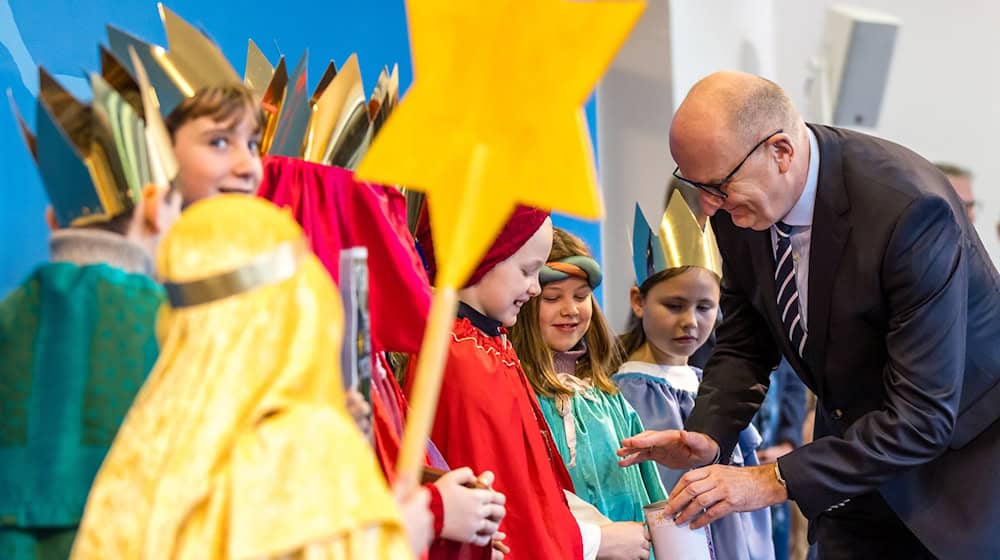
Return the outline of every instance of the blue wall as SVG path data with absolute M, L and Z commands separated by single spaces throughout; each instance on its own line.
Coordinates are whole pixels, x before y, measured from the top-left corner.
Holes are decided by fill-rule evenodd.
M 252 38 L 275 64 L 280 53 L 293 66 L 305 48 L 310 49 L 309 74 L 313 84 L 331 58 L 341 64 L 352 51 L 358 53 L 366 88 L 371 89 L 381 67 L 399 62 L 402 91 L 412 82 L 412 77 L 403 0 L 336 0 L 332 2 L 300 2 L 296 9 L 228 0 L 206 1 L 172 0 L 166 6 L 209 33 L 216 40 L 239 72 L 243 70 L 248 38 Z M 86 95 L 82 72 L 98 68 L 97 43 L 105 41 L 105 24 L 110 23 L 154 43 L 166 44 L 155 3 L 96 0 L 85 2 L 62 0 L 0 0 L 0 86 L 5 91 L 9 89 L 28 122 L 34 124 L 34 94 L 37 90 L 37 65 L 43 65 L 75 93 Z M 48 257 L 47 241 L 48 231 L 43 218 L 47 201 L 36 169 L 21 138 L 7 102 L 0 103 L 0 152 L 3 166 L 0 195 L 0 296 L 6 294 L 36 265 Z M 599 225 L 557 216 L 556 224 L 577 233 L 599 254 Z M 592 101 L 587 108 L 593 134 L 594 110 Z

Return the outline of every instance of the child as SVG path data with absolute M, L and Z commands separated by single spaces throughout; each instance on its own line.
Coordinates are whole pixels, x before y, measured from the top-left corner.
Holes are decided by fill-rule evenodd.
M 263 119 L 258 103 L 247 88 L 240 83 L 221 86 L 212 86 L 187 99 L 166 117 L 165 122 L 170 133 L 178 163 L 178 173 L 174 183 L 182 194 L 185 207 L 203 199 L 220 194 L 231 193 L 254 194 L 261 180 L 262 170 L 260 147 Z
M 459 295 L 459 314 L 453 326 L 437 412 L 430 437 L 450 465 L 466 465 L 478 472 L 489 470 L 496 474 L 495 488 L 508 497 L 507 514 L 499 528 L 507 535 L 508 559 L 549 558 L 581 559 L 583 552 L 580 529 L 568 508 L 563 490 L 573 487 L 555 448 L 535 398 L 523 374 L 513 348 L 507 340 L 505 327 L 513 326 L 522 305 L 539 293 L 538 276 L 551 247 L 552 229 L 547 213 L 524 207 L 517 208 Z M 434 264 L 430 238 L 417 232 L 433 278 Z M 418 359 L 410 358 L 405 384 L 409 393 Z
M 715 324 L 719 304 L 721 267 L 710 224 L 704 232 L 678 191 L 673 192 L 662 221 L 659 241 L 652 233 L 637 207 L 633 244 L 637 283 L 631 290 L 631 305 L 633 313 L 628 330 L 620 339 L 627 361 L 619 367 L 612 379 L 635 409 L 648 430 L 682 429 L 696 399 L 701 372 L 688 365 L 688 359 L 707 339 Z M 711 523 L 712 540 L 718 559 L 761 560 L 774 558 L 769 512 L 765 509 L 756 512 L 732 514 Z M 750 426 L 743 432 L 730 464 L 739 466 L 758 464 L 755 451 L 761 441 L 756 431 Z M 664 486 L 668 491 L 673 489 L 683 472 L 657 465 Z
M 372 355 L 371 391 L 376 453 L 386 477 L 392 482 L 407 405 L 384 357 L 384 350 L 417 352 L 429 308 L 430 288 L 405 223 L 405 201 L 398 189 L 357 181 L 350 170 L 283 156 L 267 156 L 265 163 L 265 174 L 258 195 L 288 209 L 303 228 L 314 252 L 334 279 L 338 281 L 340 249 L 353 246 L 365 246 L 368 252 Z M 478 481 L 491 484 L 493 473 L 482 473 L 478 478 L 467 468 L 447 473 L 435 483 L 426 485 L 431 494 L 438 539 L 430 549 L 431 560 L 490 558 L 489 544 L 504 513 L 504 495 L 489 489 L 468 489 L 463 484 Z M 447 464 L 439 463 L 432 466 L 447 469 Z
M 286 213 L 257 198 L 224 194 L 187 210 L 160 246 L 158 266 L 170 300 L 161 313 L 162 353 L 133 405 L 95 481 L 73 551 L 73 558 L 267 558 L 272 557 L 411 558 L 397 509 L 380 476 L 373 454 L 345 411 L 337 351 L 341 341 L 342 314 L 337 293 L 325 269 L 311 253 L 299 227 Z M 411 539 L 413 548 L 423 548 L 429 527 Z
M 233 193 L 252 194 L 258 188 L 262 173 L 260 147 L 264 118 L 259 101 L 242 81 L 217 46 L 207 36 L 161 4 L 160 11 L 166 33 L 171 40 L 169 51 L 146 42 L 112 26 L 107 27 L 110 50 L 117 63 L 135 77 L 139 71 L 133 63 L 131 52 L 135 53 L 156 94 L 166 127 L 170 135 L 179 171 L 173 183 L 181 192 L 185 208 L 198 201 L 218 194 Z
M 610 380 L 610 365 L 618 349 L 591 292 L 601 283 L 601 271 L 582 241 L 563 231 L 555 228 L 552 249 L 540 275 L 542 293 L 522 307 L 517 323 L 511 330 L 511 338 L 527 377 L 538 396 L 540 405 L 578 495 L 613 521 L 644 523 L 643 505 L 665 499 L 666 495 L 654 465 L 648 462 L 622 469 L 618 466 L 615 452 L 623 439 L 642 432 L 643 427 L 639 417 Z M 641 540 L 648 550 L 648 541 Z
M 93 99 L 89 106 L 78 101 L 41 68 L 36 136 L 27 135 L 49 198 L 48 219 L 54 230 L 50 238 L 51 262 L 37 267 L 0 305 L 0 512 L 0 559 L 67 558 L 93 479 L 136 392 L 156 360 L 155 317 L 164 295 L 153 277 L 153 254 L 160 236 L 179 215 L 180 197 L 165 185 L 156 185 L 142 172 L 150 166 L 140 118 L 100 76 L 92 76 Z M 92 138 L 112 138 L 126 130 L 115 142 L 103 143 L 98 151 L 91 143 Z M 100 116 L 113 114 L 119 129 Z

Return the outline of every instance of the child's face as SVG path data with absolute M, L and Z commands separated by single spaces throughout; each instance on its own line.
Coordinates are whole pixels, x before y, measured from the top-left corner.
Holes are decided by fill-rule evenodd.
M 633 310 L 640 319 L 652 352 L 667 365 L 686 365 L 688 359 L 707 339 L 715 325 L 720 294 L 719 282 L 711 273 L 703 268 L 693 268 L 654 285 L 643 298 L 635 289 L 632 299 Z
M 547 218 L 543 224 L 525 244 L 514 254 L 491 269 L 477 284 L 462 290 L 461 299 L 485 315 L 498 321 L 505 327 L 513 326 L 516 322 L 518 313 L 522 305 L 541 292 L 538 275 L 550 251 L 552 242 L 552 231 L 551 220 Z
M 262 178 L 262 167 L 259 149 L 261 135 L 253 112 L 248 110 L 230 122 L 218 122 L 210 116 L 203 116 L 188 121 L 179 126 L 174 135 L 174 149 L 179 165 L 179 171 L 174 185 L 180 190 L 185 207 L 202 199 L 225 193 L 240 193 L 251 194 L 255 192 Z
M 593 311 L 592 291 L 586 280 L 574 277 L 547 284 L 542 290 L 538 307 L 539 311 L 538 315 L 539 327 L 542 338 L 551 351 L 565 352 L 574 348 L 584 336 L 589 328 Z

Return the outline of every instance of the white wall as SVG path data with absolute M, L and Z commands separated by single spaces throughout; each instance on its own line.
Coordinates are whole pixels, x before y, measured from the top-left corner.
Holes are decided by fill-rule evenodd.
M 598 89 L 598 145 L 601 181 L 608 213 L 601 232 L 605 258 L 605 309 L 614 327 L 623 327 L 627 311 L 627 290 L 634 283 L 629 242 L 634 205 L 638 201 L 652 221 L 662 209 L 665 186 L 673 167 L 666 139 L 672 113 L 694 81 L 716 70 L 737 69 L 760 74 L 782 84 L 803 111 L 809 110 L 804 88 L 808 75 L 808 61 L 819 50 L 829 0 L 650 0 L 642 20 Z M 947 3 L 906 0 L 855 0 L 841 3 L 888 13 L 903 21 L 897 39 L 878 128 L 871 132 L 903 144 L 932 160 L 946 160 L 972 169 L 976 176 L 974 188 L 981 203 L 976 226 L 995 263 L 1000 263 L 1000 239 L 996 230 L 1000 215 L 1000 141 L 993 141 L 994 131 L 1000 131 L 1000 76 L 995 59 L 1000 50 L 1000 3 L 987 0 L 957 0 Z
M 646 12 L 599 87 L 597 96 L 598 154 L 600 177 L 607 213 L 602 226 L 602 243 L 604 258 L 604 308 L 614 328 L 622 328 L 628 315 L 628 290 L 634 283 L 630 241 L 635 203 L 640 203 L 651 223 L 657 223 L 663 210 L 665 188 L 674 166 L 669 151 L 667 134 L 672 113 L 692 84 L 700 78 L 716 70 L 737 69 L 773 77 L 775 68 L 773 0 L 648 0 Z
M 987 0 L 954 0 L 948 3 L 907 0 L 850 0 L 842 3 L 889 13 L 901 20 L 879 124 L 874 133 L 907 146 L 932 161 L 944 160 L 970 168 L 975 173 L 974 194 L 983 204 L 978 210 L 976 226 L 995 263 L 1000 263 L 1000 239 L 996 230 L 1000 215 L 1000 142 L 992 137 L 1000 127 L 1000 75 L 996 59 L 1000 46 L 1000 3 Z M 807 77 L 806 60 L 819 49 L 828 1 L 774 0 L 774 28 L 776 32 L 777 82 L 786 88 L 801 108 L 805 101 L 803 86 Z

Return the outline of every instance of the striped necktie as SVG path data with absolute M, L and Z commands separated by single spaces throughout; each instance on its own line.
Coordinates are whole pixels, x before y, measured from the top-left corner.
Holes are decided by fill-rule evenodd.
M 780 221 L 775 224 L 777 240 L 775 280 L 777 288 L 777 296 L 778 310 L 784 326 L 785 333 L 801 358 L 802 357 L 807 336 L 801 318 L 799 299 L 795 278 L 794 267 L 790 237 L 793 227 Z

